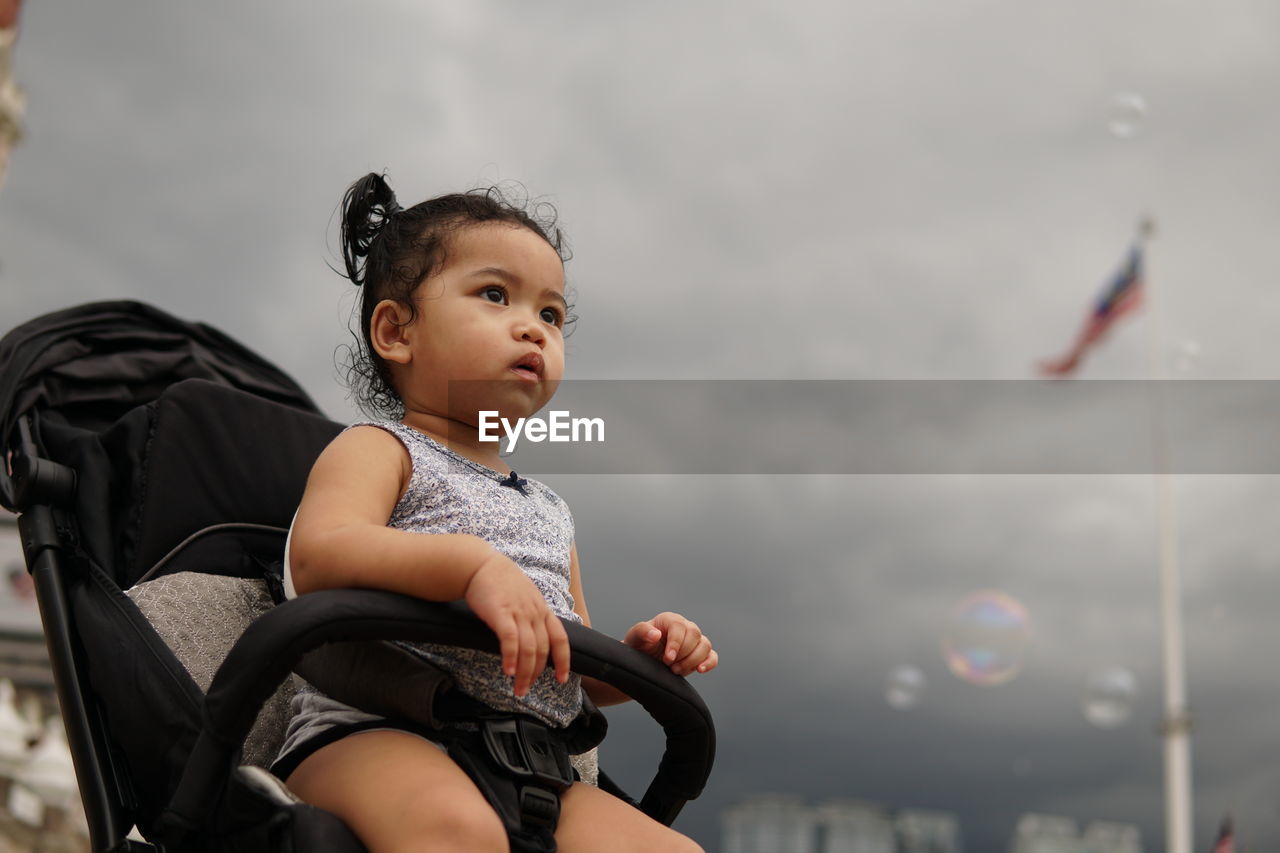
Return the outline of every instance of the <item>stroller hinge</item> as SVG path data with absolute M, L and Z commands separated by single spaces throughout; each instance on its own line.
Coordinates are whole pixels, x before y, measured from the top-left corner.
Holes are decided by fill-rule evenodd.
M 70 504 L 75 493 L 76 475 L 73 469 L 46 459 L 23 455 L 16 455 L 11 462 L 13 488 L 15 503 L 19 508 L 42 504 L 65 506 Z
M 14 503 L 20 510 L 40 504 L 47 504 L 55 506 L 70 506 L 76 491 L 76 473 L 73 468 L 40 457 L 32 432 L 31 418 L 23 418 L 18 421 L 17 444 L 7 466 L 9 485 Z
M 19 515 L 18 523 L 24 555 L 28 566 L 34 567 L 38 556 L 46 550 L 60 548 L 66 545 L 75 545 L 74 529 L 61 518 L 61 513 L 47 505 L 37 505 Z

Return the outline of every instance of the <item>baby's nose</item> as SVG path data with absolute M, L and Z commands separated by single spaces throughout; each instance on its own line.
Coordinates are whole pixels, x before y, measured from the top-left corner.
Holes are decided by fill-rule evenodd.
M 540 345 L 545 342 L 545 334 L 540 324 L 538 323 L 526 320 L 519 323 L 517 327 L 517 333 L 520 339 L 536 343 Z

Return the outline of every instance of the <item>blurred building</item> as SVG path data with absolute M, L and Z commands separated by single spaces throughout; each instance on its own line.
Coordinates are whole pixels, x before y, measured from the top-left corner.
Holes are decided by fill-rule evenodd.
M 1094 821 L 1086 826 L 1082 838 L 1085 844 L 1085 849 L 1102 853 L 1142 853 L 1141 835 L 1138 827 L 1130 824 L 1104 821 Z
M 816 853 L 897 853 L 893 821 L 883 808 L 875 804 L 853 800 L 829 800 L 816 806 L 817 834 Z
M 874 803 L 848 799 L 831 799 L 812 805 L 793 795 L 774 794 L 749 797 L 722 811 L 721 853 L 964 853 L 958 816 L 944 811 L 912 809 L 891 810 Z M 1076 820 L 1064 816 L 1030 813 L 1019 817 L 1007 853 L 1143 853 L 1139 827 L 1126 823 L 1094 820 L 1081 828 Z
M 722 853 L 816 853 L 817 833 L 817 815 L 813 808 L 805 804 L 800 797 L 786 795 L 762 795 L 747 799 L 722 811 Z
M 21 0 L 0 0 L 0 187 L 4 182 L 9 151 L 22 137 L 22 120 L 25 109 L 25 99 L 12 74 L 12 56 L 18 28 L 18 14 Z
M 52 678 L 33 586 L 23 557 L 16 517 L 0 507 L 0 678 L 6 678 L 14 684 L 20 694 L 35 696 L 45 702 L 50 714 L 56 710 Z
M 907 809 L 897 813 L 894 822 L 898 845 L 898 853 L 959 853 L 963 850 L 958 818 L 954 814 L 938 811 Z
M 1024 814 L 1018 821 L 1009 849 L 1010 853 L 1142 853 L 1140 833 L 1137 827 L 1129 824 L 1101 821 L 1091 822 L 1081 834 L 1075 821 L 1068 817 L 1040 814 Z
M 1073 819 L 1059 816 L 1029 813 L 1023 815 L 1019 818 L 1008 853 L 1079 853 L 1078 827 Z
M 22 555 L 16 518 L 0 509 L 0 853 L 27 853 L 33 851 L 68 853 L 88 850 L 88 832 L 80 802 L 70 753 L 59 716 L 51 672 L 35 599 Z
M 812 806 L 792 795 L 763 795 L 746 799 L 722 811 L 722 834 L 721 853 L 962 853 L 959 822 L 955 815 L 944 812 L 909 809 L 893 812 L 878 804 L 848 799 L 831 799 Z

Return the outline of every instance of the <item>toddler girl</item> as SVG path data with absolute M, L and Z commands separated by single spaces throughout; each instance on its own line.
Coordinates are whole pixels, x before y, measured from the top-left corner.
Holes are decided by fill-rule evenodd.
M 288 581 L 297 592 L 344 587 L 380 588 L 439 602 L 462 599 L 498 636 L 501 656 L 432 645 L 417 650 L 452 675 L 461 691 L 500 711 L 526 714 L 554 727 L 566 727 L 581 711 L 583 691 L 599 706 L 628 699 L 611 686 L 569 673 L 569 644 L 559 616 L 589 625 L 568 507 L 542 483 L 518 478 L 498 455 L 499 443 L 479 441 L 478 411 L 496 411 L 509 420 L 532 415 L 548 403 L 564 373 L 564 327 L 568 319 L 560 231 L 490 190 L 446 195 L 403 210 L 381 175 L 370 174 L 350 186 L 342 207 L 342 240 L 347 275 L 362 291 L 358 345 L 351 370 L 361 406 L 388 419 L 349 428 L 336 438 L 315 462 L 292 530 L 288 550 Z M 301 694 L 277 770 L 298 797 L 341 816 L 371 851 L 506 851 L 509 843 L 501 820 L 473 782 L 426 732 L 412 732 L 311 691 Z M 563 791 L 556 840 L 561 851 L 696 851 L 696 844 L 600 789 L 577 781 Z M 664 613 L 632 626 L 623 642 L 662 660 L 676 675 L 710 671 L 719 659 L 697 625 L 676 613 Z

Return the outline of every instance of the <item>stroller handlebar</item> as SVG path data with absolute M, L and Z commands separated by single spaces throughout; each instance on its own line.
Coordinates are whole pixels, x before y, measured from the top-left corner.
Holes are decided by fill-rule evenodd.
M 203 728 L 165 815 L 170 823 L 191 828 L 205 825 L 227 782 L 226 772 L 264 703 L 308 651 L 329 643 L 362 640 L 402 640 L 440 643 L 493 652 L 499 650 L 496 636 L 461 602 L 435 603 L 385 591 L 344 589 L 314 592 L 283 603 L 256 620 L 237 641 L 215 676 L 205 698 Z M 642 811 L 669 825 L 687 801 L 699 795 L 709 775 L 715 752 L 714 728 L 709 711 L 693 687 L 656 660 L 590 628 L 563 619 L 571 647 L 571 670 L 611 684 L 636 700 L 666 732 L 666 747 L 656 774 L 640 803 Z

